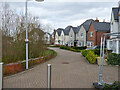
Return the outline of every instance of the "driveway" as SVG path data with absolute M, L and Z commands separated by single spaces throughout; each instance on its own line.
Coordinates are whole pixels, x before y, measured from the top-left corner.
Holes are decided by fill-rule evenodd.
M 4 81 L 3 79 L 4 84 L 3 87 L 6 88 L 46 88 L 47 84 L 47 64 L 51 64 L 52 66 L 52 88 L 93 88 L 93 82 L 97 82 L 98 80 L 98 74 L 99 66 L 97 65 L 89 64 L 85 58 L 79 53 L 74 52 L 60 49 L 56 48 L 51 48 L 54 50 L 59 54 L 54 58 L 42 64 L 38 65 L 31 69 L 12 76 L 4 77 Z M 103 77 L 104 82 L 113 82 L 116 80 L 118 80 L 118 67 L 116 66 L 104 66 Z

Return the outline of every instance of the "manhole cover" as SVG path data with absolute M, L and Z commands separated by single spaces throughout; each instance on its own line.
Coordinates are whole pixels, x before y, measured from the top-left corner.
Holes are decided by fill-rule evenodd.
M 69 62 L 62 62 L 62 64 L 69 64 Z

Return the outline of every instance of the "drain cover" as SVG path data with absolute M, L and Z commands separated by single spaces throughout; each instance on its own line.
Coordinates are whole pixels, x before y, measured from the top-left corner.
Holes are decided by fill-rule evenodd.
M 69 62 L 62 62 L 62 64 L 69 64 Z

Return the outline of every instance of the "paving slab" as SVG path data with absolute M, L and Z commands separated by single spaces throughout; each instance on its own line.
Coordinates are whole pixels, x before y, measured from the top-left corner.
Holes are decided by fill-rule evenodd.
M 54 50 L 59 54 L 56 57 L 44 63 L 38 65 L 31 69 L 14 75 L 6 77 L 4 77 L 3 83 L 3 87 L 6 88 L 46 88 L 47 86 L 47 64 L 51 64 L 52 66 L 52 86 L 50 87 L 55 88 L 93 88 L 93 82 L 97 82 L 98 80 L 98 73 L 99 67 L 98 65 L 90 64 L 87 61 L 80 53 L 78 53 L 70 51 L 64 50 L 57 48 L 50 48 Z M 106 82 L 111 82 L 118 81 L 118 67 L 116 66 L 104 66 L 103 75 L 103 80 Z

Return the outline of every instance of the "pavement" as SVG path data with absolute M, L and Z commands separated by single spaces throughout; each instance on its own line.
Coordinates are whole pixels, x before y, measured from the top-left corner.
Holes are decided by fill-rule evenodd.
M 99 66 L 94 64 L 89 64 L 85 58 L 79 53 L 74 52 L 60 49 L 58 48 L 50 48 L 54 50 L 59 54 L 56 57 L 44 63 L 38 65 L 33 68 L 22 72 L 11 76 L 8 76 L 3 78 L 3 88 L 46 88 L 47 86 L 47 64 L 51 64 L 52 71 L 51 86 L 53 88 L 93 88 L 93 82 L 98 82 L 98 78 Z M 118 81 L 118 67 L 116 66 L 104 66 L 103 74 L 103 78 L 104 82 L 108 82 L 111 83 L 115 81 Z

